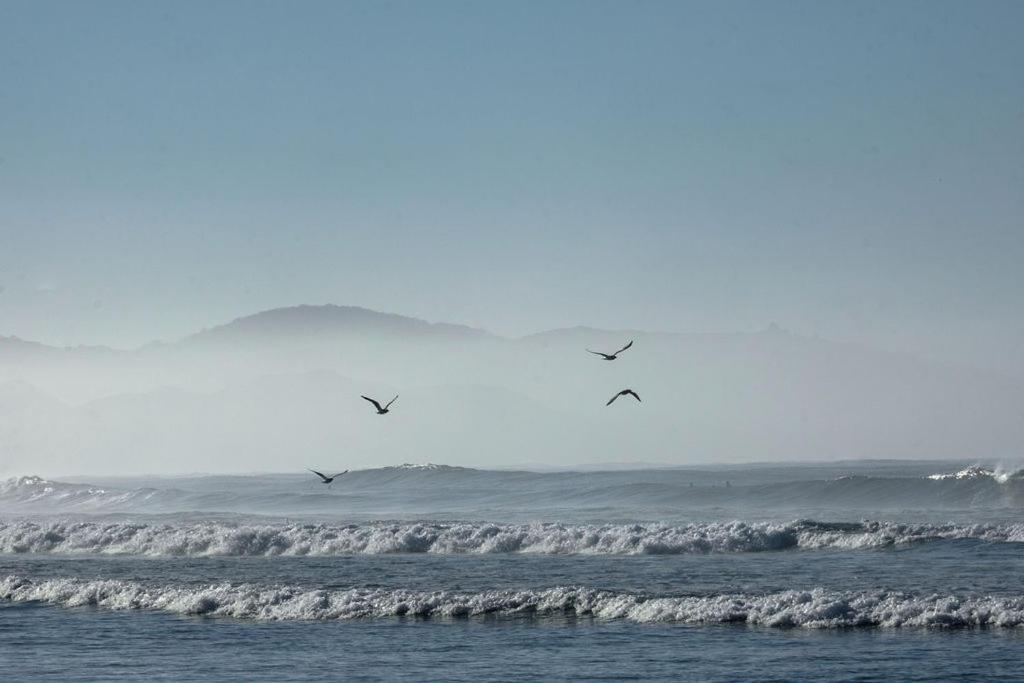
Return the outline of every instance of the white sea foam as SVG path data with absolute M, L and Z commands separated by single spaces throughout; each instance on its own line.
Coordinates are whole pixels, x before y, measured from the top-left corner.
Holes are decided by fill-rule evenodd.
M 941 473 L 929 475 L 927 479 L 938 480 L 946 480 L 951 479 L 955 480 L 970 479 L 982 477 L 994 477 L 995 473 L 993 470 L 979 466 L 971 466 L 952 473 Z
M 325 556 L 358 554 L 415 553 L 457 554 L 466 553 L 606 554 L 610 555 L 687 554 L 800 550 L 861 550 L 947 539 L 977 539 L 992 542 L 1024 542 L 1024 524 L 903 524 L 879 522 L 837 524 L 803 520 L 784 523 L 762 522 L 699 523 L 677 526 L 658 524 L 611 525 L 452 523 L 374 523 L 361 525 L 235 524 L 212 522 L 181 524 L 104 523 L 88 521 L 22 521 L 0 522 L 0 553 L 102 554 L 156 556 Z
M 447 465 L 432 463 L 405 463 L 395 466 L 388 466 L 381 469 L 386 470 L 403 470 L 426 471 L 436 471 L 462 469 Z
M 1024 477 L 1024 471 L 1017 469 L 1007 469 L 1001 466 L 993 470 L 979 465 L 972 465 L 956 472 L 948 473 L 940 473 L 929 475 L 928 479 L 940 481 L 947 480 L 966 480 L 984 478 L 990 478 L 999 483 L 1004 484 L 1013 479 L 1019 479 Z
M 661 597 L 603 591 L 582 587 L 557 587 L 539 590 L 463 592 L 380 589 L 315 590 L 292 586 L 266 586 L 224 583 L 204 586 L 167 585 L 152 586 L 130 581 L 65 578 L 34 580 L 17 576 L 0 578 L 0 600 L 19 602 L 40 602 L 67 607 L 94 606 L 116 610 L 159 610 L 178 614 L 220 616 L 258 620 L 330 620 L 398 616 L 457 618 L 484 615 L 573 616 L 650 623 L 739 623 L 778 627 L 832 628 L 851 627 L 1019 627 L 1024 625 L 1024 597 L 963 596 L 879 591 L 846 592 L 818 589 L 806 591 L 792 590 L 761 595 L 737 594 Z

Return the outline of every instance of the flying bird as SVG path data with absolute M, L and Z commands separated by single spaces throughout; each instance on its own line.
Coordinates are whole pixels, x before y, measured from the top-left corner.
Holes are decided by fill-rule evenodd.
M 620 349 L 611 354 L 585 349 L 590 353 L 601 356 L 603 360 L 609 361 L 613 361 L 617 359 L 618 355 L 631 347 L 633 343 L 632 339 L 630 342 Z
M 330 484 L 337 478 L 347 473 L 348 469 L 343 472 L 335 474 L 331 476 L 327 476 L 320 472 L 311 469 L 307 470 L 311 472 L 319 477 L 322 483 L 326 484 Z
M 363 394 L 362 398 L 368 401 L 374 405 L 379 415 L 387 414 L 391 405 L 397 400 L 398 396 L 397 394 L 392 400 L 382 407 L 380 403 L 374 399 L 364 395 Z
M 631 389 L 623 389 L 612 397 L 608 401 L 605 406 L 610 405 L 620 396 L 630 395 L 634 397 L 638 402 L 642 402 L 638 394 Z

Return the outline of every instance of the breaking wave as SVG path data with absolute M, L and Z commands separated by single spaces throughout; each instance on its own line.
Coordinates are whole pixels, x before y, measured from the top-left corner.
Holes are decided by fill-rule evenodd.
M 977 465 L 972 465 L 956 472 L 948 473 L 940 473 L 929 475 L 928 479 L 937 481 L 952 480 L 967 480 L 974 479 L 989 478 L 1001 484 L 1004 484 L 1012 480 L 1017 480 L 1024 479 L 1024 471 L 1018 470 L 1008 470 L 1001 468 L 992 469 Z
M 601 591 L 583 587 L 557 587 L 540 590 L 466 592 L 381 589 L 313 590 L 299 587 L 225 583 L 202 586 L 149 586 L 132 581 L 61 578 L 34 581 L 20 576 L 0 578 L 0 600 L 15 602 L 38 602 L 67 607 L 92 606 L 116 610 L 158 610 L 177 614 L 218 616 L 265 621 L 315 621 L 400 616 L 426 618 L 465 618 L 477 616 L 588 617 L 604 620 L 624 620 L 641 623 L 743 624 L 779 627 L 830 628 L 869 627 L 938 627 L 942 628 L 1017 627 L 1024 625 L 1024 597 L 964 596 L 881 591 L 846 592 L 818 589 L 806 591 L 791 590 L 763 595 L 739 594 L 677 597 L 659 597 Z
M 874 549 L 939 540 L 974 539 L 992 542 L 1024 542 L 1024 524 L 909 524 L 886 522 L 830 523 L 816 521 L 699 523 L 676 526 L 660 524 L 603 525 L 587 524 L 503 524 L 466 522 L 376 523 L 356 525 L 298 524 L 235 524 L 219 522 L 180 524 L 106 523 L 82 521 L 24 521 L 0 522 L 0 553 L 102 554 L 152 556 L 326 556 L 359 554 L 416 553 L 454 554 L 529 553 L 557 555 L 578 554 L 620 555 L 691 554 L 831 549 L 844 550 Z
M 52 481 L 36 476 L 24 476 L 0 482 L 0 503 L 6 507 L 45 510 L 66 509 L 88 511 L 98 511 L 108 509 L 133 509 L 162 503 L 175 498 L 183 498 L 185 492 L 168 489 L 145 488 L 124 490 L 111 489 L 95 486 Z

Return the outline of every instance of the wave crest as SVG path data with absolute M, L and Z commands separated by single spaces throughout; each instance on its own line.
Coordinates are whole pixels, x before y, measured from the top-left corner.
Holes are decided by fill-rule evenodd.
M 557 587 L 540 590 L 462 592 L 383 589 L 311 590 L 298 587 L 219 584 L 204 586 L 148 586 L 131 581 L 60 578 L 35 581 L 19 576 L 0 578 L 0 600 L 16 602 L 40 602 L 66 607 L 93 606 L 117 610 L 157 610 L 180 614 L 220 616 L 258 620 L 340 620 L 360 618 L 406 616 L 429 618 L 461 618 L 484 615 L 572 616 L 646 623 L 739 623 L 777 627 L 832 628 L 855 627 L 1019 627 L 1024 625 L 1024 597 L 932 595 L 879 591 L 846 592 L 817 589 L 806 591 L 791 590 L 764 595 L 730 594 L 709 596 L 657 597 L 595 590 L 583 587 Z
M 34 521 L 0 522 L 0 553 L 101 554 L 155 556 L 328 556 L 358 554 L 416 553 L 456 554 L 471 553 L 601 554 L 609 555 L 682 554 L 838 549 L 843 550 L 872 549 L 937 540 L 975 539 L 993 542 L 1024 542 L 1024 524 L 1001 525 L 903 524 L 884 522 L 831 523 L 801 520 L 783 523 L 763 522 L 697 523 L 679 526 L 656 524 L 610 525 L 454 523 L 378 523 L 361 525 L 235 524 L 210 522 L 183 525 L 65 521 L 43 523 Z

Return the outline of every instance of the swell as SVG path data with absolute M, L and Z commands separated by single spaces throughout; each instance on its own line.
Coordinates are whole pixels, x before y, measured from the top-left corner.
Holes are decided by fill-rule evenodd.
M 581 510 L 622 507 L 629 509 L 729 507 L 786 510 L 805 508 L 880 510 L 885 509 L 959 510 L 1024 507 L 1024 475 L 1001 473 L 975 467 L 948 474 L 891 477 L 850 474 L 824 479 L 818 470 L 795 467 L 781 475 L 764 475 L 759 469 L 701 472 L 686 470 L 634 470 L 615 472 L 526 473 L 471 470 L 455 468 L 405 468 L 353 471 L 327 489 L 301 475 L 263 475 L 248 477 L 211 476 L 175 479 L 130 480 L 147 485 L 133 488 L 128 480 L 113 482 L 111 486 L 49 481 L 32 475 L 0 482 L 0 510 L 11 512 L 168 512 L 209 511 L 266 514 L 358 513 L 376 517 L 455 511 L 468 517 L 478 510 Z
M 360 554 L 413 553 L 457 554 L 528 553 L 554 555 L 586 554 L 613 555 L 695 554 L 800 550 L 867 550 L 941 540 L 975 539 L 990 542 L 1024 542 L 1024 524 L 904 524 L 887 522 L 829 523 L 806 520 L 781 523 L 765 522 L 698 523 L 676 526 L 657 524 L 612 525 L 452 523 L 377 523 L 360 525 L 236 524 L 209 522 L 179 525 L 68 521 L 48 522 L 26 521 L 0 522 L 0 553 L 98 554 L 152 556 L 328 556 Z
M 37 602 L 66 607 L 92 606 L 115 610 L 158 610 L 176 614 L 217 616 L 266 621 L 316 621 L 403 616 L 425 618 L 467 618 L 476 616 L 589 617 L 601 620 L 623 620 L 640 623 L 742 624 L 778 627 L 829 628 L 873 627 L 1016 628 L 1024 625 L 1024 597 L 966 596 L 879 591 L 848 592 L 817 589 L 806 591 L 791 590 L 761 595 L 747 594 L 660 597 L 596 590 L 584 587 L 558 587 L 536 590 L 467 592 L 353 588 L 345 590 L 322 590 L 297 587 L 226 583 L 201 586 L 170 585 L 150 586 L 130 581 L 59 578 L 36 581 L 13 575 L 0 579 L 0 600 L 20 603 Z

